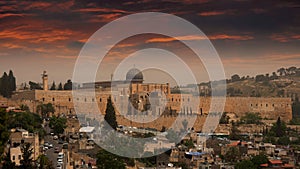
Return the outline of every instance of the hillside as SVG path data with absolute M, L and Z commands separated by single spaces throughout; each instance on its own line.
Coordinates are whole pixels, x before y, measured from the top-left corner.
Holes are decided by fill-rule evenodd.
M 238 81 L 230 82 L 227 83 L 227 92 L 228 96 L 235 96 L 256 97 L 291 97 L 294 101 L 299 95 L 300 97 L 300 76 L 292 75 L 288 75 L 290 76 L 280 76 L 276 79 L 271 80 L 257 81 L 256 78 L 251 78 L 243 80 Z

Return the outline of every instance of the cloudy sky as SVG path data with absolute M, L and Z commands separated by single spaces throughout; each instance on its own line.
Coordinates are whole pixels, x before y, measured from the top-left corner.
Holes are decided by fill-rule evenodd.
M 216 49 L 224 65 L 226 76 L 229 77 L 235 73 L 242 75 L 254 75 L 258 73 L 268 73 L 276 70 L 280 67 L 300 66 L 300 1 L 296 0 L 222 0 L 218 1 L 208 0 L 153 0 L 119 1 L 115 0 L 81 1 L 46 0 L 42 1 L 23 1 L 0 1 L 0 72 L 13 70 L 18 83 L 31 80 L 40 82 L 40 75 L 44 69 L 49 73 L 50 81 L 63 82 L 72 77 L 73 70 L 76 59 L 83 45 L 92 34 L 104 25 L 115 19 L 131 14 L 142 12 L 162 12 L 176 15 L 185 19 L 194 24 L 206 34 Z M 172 48 L 177 48 L 168 37 L 141 36 L 130 38 L 119 44 L 106 59 L 113 62 L 113 57 L 124 57 L 124 55 L 138 50 L 142 47 L 154 47 L 158 44 Z M 109 73 L 103 77 L 109 79 Z

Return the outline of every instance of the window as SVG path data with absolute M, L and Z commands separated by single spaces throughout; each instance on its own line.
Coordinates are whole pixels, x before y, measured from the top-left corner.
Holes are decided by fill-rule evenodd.
M 102 102 L 102 99 L 100 97 L 100 102 Z
M 94 102 L 94 98 L 92 98 L 92 102 Z
M 268 104 L 266 104 L 266 107 L 268 107 Z
M 52 101 L 55 101 L 55 98 L 52 98 Z
M 86 102 L 87 101 L 86 97 L 84 101 Z
M 45 98 L 42 98 L 42 101 L 45 101 Z
M 71 98 L 67 99 L 70 101 L 68 102 L 71 102 Z
M 21 160 L 21 155 L 18 155 L 18 159 Z
M 15 156 L 13 154 L 12 159 L 14 162 L 15 160 Z
M 251 104 L 250 106 L 252 107 L 254 105 Z

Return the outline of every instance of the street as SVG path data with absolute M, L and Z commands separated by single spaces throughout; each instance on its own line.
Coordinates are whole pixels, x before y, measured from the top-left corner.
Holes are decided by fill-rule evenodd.
M 53 136 L 50 135 L 51 130 L 48 125 L 46 121 L 46 123 L 47 124 L 45 128 L 47 134 L 44 138 L 44 141 L 49 143 L 53 144 L 53 148 L 51 148 L 45 151 L 45 155 L 47 156 L 50 161 L 52 161 L 54 168 L 58 167 L 57 166 L 57 161 L 58 153 L 56 153 L 54 152 L 56 147 L 58 147 L 61 153 L 62 149 L 62 145 L 64 144 L 58 144 L 58 140 L 53 140 Z M 64 159 L 64 166 L 65 164 L 65 157 Z

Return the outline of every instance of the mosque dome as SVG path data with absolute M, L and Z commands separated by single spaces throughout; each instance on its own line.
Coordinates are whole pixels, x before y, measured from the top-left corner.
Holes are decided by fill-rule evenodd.
M 143 81 L 143 75 L 142 73 L 139 69 L 133 68 L 129 70 L 126 75 L 126 81 L 137 82 L 138 82 L 142 83 Z

